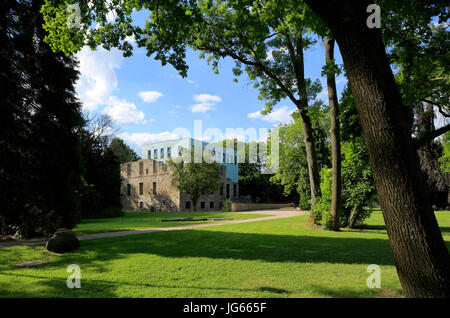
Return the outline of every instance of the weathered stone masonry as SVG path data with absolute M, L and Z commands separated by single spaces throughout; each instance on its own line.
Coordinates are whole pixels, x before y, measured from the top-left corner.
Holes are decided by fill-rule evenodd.
M 192 211 L 194 210 L 190 195 L 179 191 L 176 187 L 172 185 L 172 178 L 170 170 L 166 164 L 152 159 L 143 159 L 138 161 L 125 163 L 121 165 L 121 175 L 122 179 L 121 194 L 123 209 L 135 211 L 163 211 L 167 212 L 186 211 Z M 228 198 L 232 199 L 239 196 L 239 187 L 237 182 L 232 182 L 230 178 L 226 178 L 226 166 L 220 166 L 221 170 L 221 177 L 222 189 L 216 191 L 210 194 L 205 194 L 200 197 L 197 204 L 197 211 L 215 211 L 221 208 L 222 201 Z

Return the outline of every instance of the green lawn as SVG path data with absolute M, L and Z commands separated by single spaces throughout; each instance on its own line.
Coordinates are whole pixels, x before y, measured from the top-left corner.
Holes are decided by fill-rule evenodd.
M 85 234 L 109 232 L 153 228 L 205 223 L 216 222 L 214 221 L 192 221 L 162 222 L 163 219 L 171 219 L 184 217 L 201 218 L 232 218 L 232 220 L 240 220 L 252 218 L 265 217 L 269 215 L 258 215 L 239 212 L 240 213 L 222 212 L 192 212 L 188 213 L 184 212 L 177 213 L 173 212 L 125 212 L 124 216 L 120 217 L 100 219 L 88 219 L 84 220 L 74 229 L 77 234 Z
M 300 216 L 292 218 L 169 232 L 164 232 L 82 241 L 80 250 L 72 254 L 53 255 L 45 251 L 42 246 L 6 248 L 0 250 L 0 297 L 250 297 L 364 297 L 401 296 L 402 292 L 393 261 L 388 240 L 383 225 L 381 214 L 377 211 L 368 222 L 369 229 L 335 232 L 310 229 L 307 224 L 308 216 Z M 381 268 L 381 290 L 368 289 L 366 285 L 368 264 L 378 264 Z M 78 264 L 81 268 L 81 289 L 70 289 L 66 287 L 67 272 L 66 267 L 71 264 Z M 437 217 L 450 248 L 450 212 L 438 212 Z M 34 268 L 17 268 L 10 266 L 18 261 L 46 260 L 49 264 Z

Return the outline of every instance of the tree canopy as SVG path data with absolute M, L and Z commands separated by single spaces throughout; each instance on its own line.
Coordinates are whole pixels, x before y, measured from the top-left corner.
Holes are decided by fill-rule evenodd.
M 168 160 L 168 166 L 172 174 L 172 184 L 177 187 L 181 191 L 190 194 L 193 204 L 193 208 L 196 209 L 198 200 L 202 194 L 207 194 L 218 190 L 220 185 L 220 168 L 219 164 L 210 160 L 208 161 L 204 160 L 200 163 L 195 163 L 190 160 L 187 161 L 183 160 Z M 191 153 L 191 158 L 194 158 L 194 152 Z
M 111 140 L 111 141 L 108 147 L 114 154 L 118 159 L 118 160 L 121 164 L 127 162 L 136 161 L 140 159 L 140 158 L 133 149 L 128 146 L 122 139 L 115 137 Z

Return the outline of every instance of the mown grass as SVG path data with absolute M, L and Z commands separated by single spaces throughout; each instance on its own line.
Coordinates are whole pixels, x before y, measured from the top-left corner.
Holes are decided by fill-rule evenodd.
M 42 246 L 16 247 L 0 250 L 0 297 L 235 297 L 360 297 L 401 296 L 402 292 L 394 264 L 389 244 L 380 213 L 376 212 L 369 220 L 367 229 L 336 232 L 311 229 L 308 225 L 308 215 L 291 218 L 179 231 L 153 233 L 113 238 L 98 239 L 81 242 L 81 249 L 74 253 L 55 255 L 46 252 Z M 66 287 L 67 272 L 66 267 L 71 264 L 78 264 L 81 268 L 81 289 L 70 289 Z M 368 264 L 378 264 L 381 269 L 381 289 L 369 289 L 366 285 Z M 449 246 L 449 234 L 450 212 L 438 212 L 437 217 Z M 16 268 L 11 265 L 17 261 L 46 260 L 49 264 L 34 268 Z
M 184 212 L 176 213 L 178 212 L 124 212 L 124 216 L 111 218 L 97 219 L 85 219 L 74 229 L 77 234 L 86 234 L 110 232 L 130 230 L 177 226 L 182 225 L 197 224 L 214 222 L 216 221 L 180 221 L 162 222 L 163 219 L 186 218 L 230 218 L 233 220 L 239 220 L 262 217 L 265 217 L 269 215 L 258 215 L 239 212 L 240 213 L 224 212 L 192 212 L 188 213 Z

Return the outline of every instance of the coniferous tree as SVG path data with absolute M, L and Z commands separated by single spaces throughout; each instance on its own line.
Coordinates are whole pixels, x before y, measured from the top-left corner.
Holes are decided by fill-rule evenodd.
M 1 144 L 0 178 L 2 183 L 2 210 L 0 218 L 2 222 L 2 234 L 16 232 L 25 236 L 54 231 L 58 227 L 73 227 L 79 220 L 79 200 L 77 190 L 80 182 L 81 164 L 79 141 L 77 133 L 82 124 L 80 105 L 75 96 L 74 84 L 78 76 L 75 61 L 63 54 L 54 54 L 43 40 L 45 35 L 42 28 L 43 20 L 39 11 L 44 1 L 1 1 L 1 32 L 2 39 L 1 62 L 1 90 L 2 102 L 0 123 L 2 127 Z
M 122 163 L 139 160 L 140 158 L 133 149 L 128 146 L 122 139 L 116 137 L 111 140 L 111 141 L 108 148 L 116 155 L 120 163 Z

